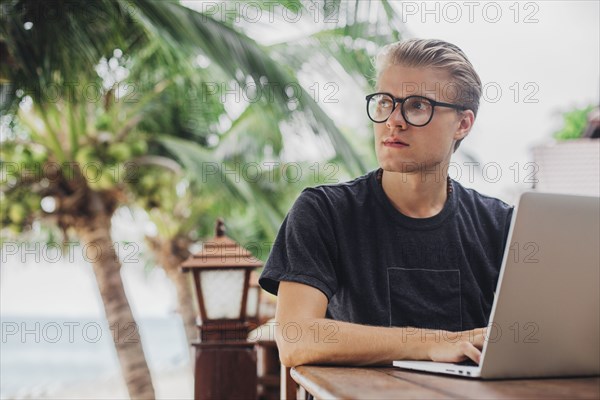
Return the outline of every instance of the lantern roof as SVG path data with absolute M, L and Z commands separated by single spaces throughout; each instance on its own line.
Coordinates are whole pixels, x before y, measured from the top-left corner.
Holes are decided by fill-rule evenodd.
M 203 242 L 201 251 L 188 257 L 181 265 L 181 269 L 185 272 L 199 268 L 213 269 L 226 268 L 257 268 L 262 266 L 262 262 L 253 256 L 251 252 L 240 245 L 229 237 L 225 235 L 225 228 L 223 218 L 217 219 L 215 237 L 208 241 Z

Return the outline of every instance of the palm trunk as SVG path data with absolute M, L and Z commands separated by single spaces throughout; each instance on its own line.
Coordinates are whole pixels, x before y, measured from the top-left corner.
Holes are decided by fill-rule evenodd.
M 191 278 L 191 274 L 184 274 L 176 269 L 166 269 L 167 276 L 171 279 L 176 288 L 178 300 L 178 310 L 183 322 L 188 342 L 190 344 L 198 339 L 198 329 L 196 326 L 196 313 L 194 307 L 195 298 L 193 294 Z
M 137 325 L 133 317 L 120 274 L 121 264 L 113 247 L 110 231 L 111 225 L 110 215 L 100 214 L 84 220 L 77 224 L 76 229 L 78 236 L 89 249 L 88 257 L 92 258 L 92 265 L 96 277 L 108 322 L 112 332 L 118 357 L 129 394 L 131 399 L 154 399 L 155 395 L 150 372 L 145 357 Z M 94 249 L 98 251 L 97 256 L 93 256 Z

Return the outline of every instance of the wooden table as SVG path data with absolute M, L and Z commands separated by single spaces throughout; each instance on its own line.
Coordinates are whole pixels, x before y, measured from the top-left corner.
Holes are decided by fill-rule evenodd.
M 291 369 L 291 375 L 294 380 L 317 399 L 516 399 L 600 399 L 600 377 L 524 379 L 498 380 L 480 380 L 404 370 L 397 368 L 365 368 L 314 366 L 301 366 Z

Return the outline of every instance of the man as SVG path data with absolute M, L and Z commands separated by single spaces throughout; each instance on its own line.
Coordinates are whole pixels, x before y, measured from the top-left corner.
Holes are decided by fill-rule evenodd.
M 367 96 L 367 114 L 374 123 L 375 148 L 380 168 L 348 182 L 307 188 L 301 193 L 283 222 L 259 282 L 265 290 L 278 295 L 276 338 L 282 363 L 288 367 L 304 364 L 379 365 L 402 359 L 460 362 L 469 359 L 479 363 L 513 208 L 499 200 L 482 195 L 448 178 L 447 173 L 452 154 L 473 126 L 481 95 L 481 82 L 468 59 L 458 47 L 444 41 L 411 39 L 385 46 L 376 58 L 377 86 L 375 94 Z

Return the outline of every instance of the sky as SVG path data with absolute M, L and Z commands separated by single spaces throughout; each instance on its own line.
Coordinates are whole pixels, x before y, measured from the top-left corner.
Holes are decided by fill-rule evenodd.
M 490 2 L 474 2 L 470 23 L 467 2 L 453 2 L 451 7 L 442 2 L 422 2 L 399 2 L 405 6 L 405 37 L 440 38 L 458 45 L 467 55 L 478 72 L 487 91 L 473 130 L 460 147 L 475 155 L 483 168 L 470 179 L 465 158 L 457 154 L 456 163 L 463 166 L 460 183 L 514 204 L 517 194 L 531 185 L 524 180 L 530 170 L 526 164 L 532 161 L 530 151 L 532 146 L 548 142 L 561 123 L 560 112 L 599 102 L 600 40 L 599 1 L 582 1 Z M 103 313 L 100 299 L 91 267 L 85 263 L 39 262 L 31 255 L 22 262 L 17 257 L 4 254 L 0 271 L 0 313 L 4 315 L 101 317 Z M 124 264 L 123 277 L 135 316 L 163 316 L 172 313 L 175 307 L 175 292 L 159 268 L 147 273 L 141 262 Z M 368 122 L 364 110 L 364 95 L 349 85 L 340 85 L 338 94 L 339 102 L 323 104 L 339 124 L 368 127 Z M 124 215 L 115 221 L 114 232 L 115 240 L 130 240 L 140 236 L 139 222 L 134 222 Z M 256 38 L 260 42 L 271 43 L 299 33 L 285 29 Z M 363 135 L 371 135 L 367 127 Z

